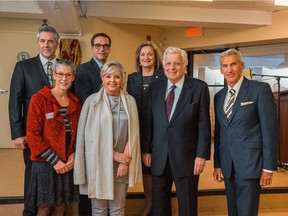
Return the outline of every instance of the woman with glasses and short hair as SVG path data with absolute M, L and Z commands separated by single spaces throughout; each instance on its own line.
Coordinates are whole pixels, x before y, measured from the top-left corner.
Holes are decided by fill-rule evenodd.
M 37 93 L 32 96 L 28 112 L 27 129 L 26 135 L 31 151 L 32 168 L 31 180 L 27 198 L 27 205 L 38 206 L 38 211 L 37 215 L 50 215 L 54 211 L 55 216 L 64 215 L 66 205 L 79 200 L 79 196 L 78 187 L 74 185 L 73 178 L 74 159 L 77 127 L 81 109 L 81 104 L 78 98 L 72 93 L 69 90 L 75 75 L 75 66 L 70 60 L 61 60 L 56 63 L 56 68 L 53 75 L 55 80 L 55 87 L 46 86 Z

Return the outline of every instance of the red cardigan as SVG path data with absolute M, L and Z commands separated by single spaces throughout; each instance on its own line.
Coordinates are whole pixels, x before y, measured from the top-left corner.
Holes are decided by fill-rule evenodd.
M 46 86 L 37 93 L 38 94 L 33 95 L 30 102 L 28 114 L 26 135 L 27 141 L 31 151 L 31 161 L 45 161 L 41 156 L 42 153 L 49 148 L 63 161 L 65 162 L 71 154 L 75 152 L 76 137 L 78 122 L 81 110 L 81 104 L 78 98 L 72 93 L 68 90 L 69 104 L 66 114 L 71 126 L 71 140 L 70 145 L 68 151 L 68 155 L 66 155 L 66 147 L 65 124 L 63 118 L 60 113 L 60 109 L 61 107 L 55 98 L 51 93 L 51 87 Z

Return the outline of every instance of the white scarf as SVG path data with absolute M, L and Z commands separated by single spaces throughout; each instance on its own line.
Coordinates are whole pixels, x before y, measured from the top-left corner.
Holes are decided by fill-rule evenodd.
M 83 106 L 79 122 L 77 136 L 75 157 L 74 176 L 74 183 L 80 185 L 80 194 L 88 194 L 89 198 L 107 199 L 109 200 L 114 199 L 114 188 L 113 165 L 113 118 L 110 107 L 109 100 L 104 87 L 102 87 L 99 92 L 94 94 L 87 98 Z M 125 94 L 121 89 L 120 96 L 128 117 L 129 127 L 129 147 L 132 158 L 129 167 L 129 186 L 133 186 L 134 184 L 142 181 L 141 160 L 139 133 L 139 126 L 137 108 L 134 98 L 132 96 Z

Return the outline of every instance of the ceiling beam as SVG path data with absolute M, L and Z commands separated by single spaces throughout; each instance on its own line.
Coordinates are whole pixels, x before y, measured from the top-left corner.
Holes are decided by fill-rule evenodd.
M 47 1 L 39 0 L 35 0 L 35 1 L 41 9 L 45 15 L 49 25 L 53 26 L 59 33 L 64 34 L 73 34 L 80 35 L 81 31 L 80 23 L 78 13 L 78 3 L 71 0 L 56 1 L 54 0 Z
M 144 5 L 129 3 L 106 2 L 102 1 L 103 2 L 89 2 L 89 6 L 87 9 L 86 16 L 91 16 L 98 17 L 101 19 L 115 23 L 143 24 L 152 25 L 163 25 L 163 27 L 175 26 L 184 27 L 192 27 L 196 26 L 201 27 L 229 28 L 253 27 L 271 25 L 272 23 L 272 11 L 241 10 L 233 9 L 225 9 L 182 7 L 176 7 L 153 5 Z

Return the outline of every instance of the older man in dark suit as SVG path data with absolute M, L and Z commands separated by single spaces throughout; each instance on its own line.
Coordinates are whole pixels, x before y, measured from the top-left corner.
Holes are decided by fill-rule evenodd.
M 173 47 L 168 47 L 164 53 L 163 58 L 164 71 L 167 78 L 155 82 L 150 85 L 147 121 L 147 125 L 145 125 L 145 132 L 143 152 L 143 159 L 145 166 L 152 166 L 153 184 L 153 215 L 163 215 L 167 216 L 171 215 L 171 200 L 170 195 L 173 180 L 175 184 L 178 200 L 179 215 L 197 215 L 197 195 L 199 175 L 203 170 L 207 159 L 210 159 L 210 146 L 211 142 L 209 108 L 210 103 L 208 87 L 205 82 L 189 77 L 185 75 L 188 62 L 187 53 L 183 50 Z
M 213 174 L 215 181 L 220 182 L 224 180 L 226 190 L 229 216 L 257 216 L 258 212 L 260 192 L 260 188 L 272 184 L 273 170 L 277 169 L 277 152 L 279 139 L 276 106 L 270 86 L 266 83 L 247 79 L 242 76 L 242 72 L 245 66 L 240 52 L 231 48 L 220 55 L 220 70 L 228 84 L 215 95 L 214 101 L 215 109 L 215 144 L 214 165 L 215 169 Z
M 59 34 L 50 26 L 44 25 L 38 29 L 37 36 L 37 44 L 40 54 L 33 58 L 22 61 L 16 63 L 11 81 L 9 103 L 9 115 L 12 139 L 14 143 L 15 148 L 23 151 L 25 166 L 24 201 L 25 202 L 30 180 L 31 161 L 30 158 L 30 150 L 26 142 L 26 125 L 28 109 L 31 97 L 46 85 L 53 85 L 53 79 L 52 72 L 53 68 L 56 64 L 56 59 L 55 52 L 59 45 Z M 23 215 L 37 215 L 37 208 L 28 208 L 25 204 L 24 208 Z

